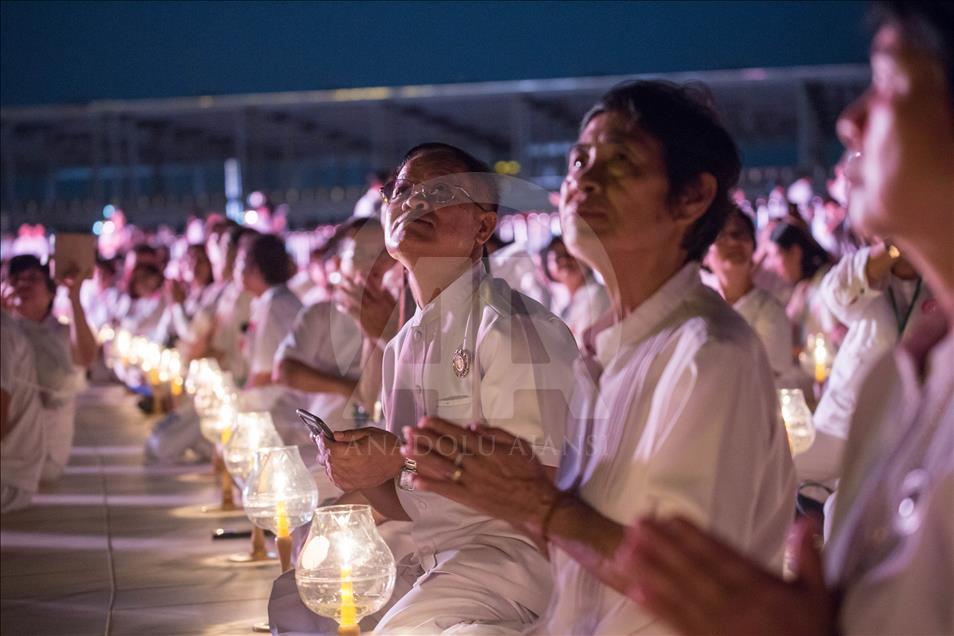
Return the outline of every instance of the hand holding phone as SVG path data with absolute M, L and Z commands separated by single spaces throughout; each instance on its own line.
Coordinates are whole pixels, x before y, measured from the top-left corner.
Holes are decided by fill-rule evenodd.
M 334 441 L 334 433 L 328 424 L 323 421 L 320 417 L 304 409 L 297 409 L 296 412 L 299 418 L 306 426 L 313 435 L 322 435 L 327 441 Z

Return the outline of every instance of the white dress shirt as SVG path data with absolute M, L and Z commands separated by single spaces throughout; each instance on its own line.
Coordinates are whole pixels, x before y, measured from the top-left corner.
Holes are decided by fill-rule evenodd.
M 529 442 L 544 465 L 558 464 L 572 383 L 572 366 L 580 354 L 566 325 L 538 303 L 511 289 L 503 280 L 490 277 L 479 263 L 442 291 L 440 295 L 413 316 L 388 344 L 384 354 L 382 404 L 388 429 L 400 436 L 402 426 L 414 426 L 422 416 L 437 416 L 458 424 L 483 420 Z M 411 534 L 417 561 L 425 573 L 416 587 L 383 618 L 378 630 L 401 632 L 421 624 L 413 615 L 415 602 L 431 611 L 441 595 L 454 597 L 443 606 L 461 622 L 477 620 L 491 604 L 505 606 L 509 600 L 522 606 L 512 608 L 511 621 L 525 624 L 546 607 L 551 581 L 547 561 L 525 536 L 506 522 L 486 516 L 434 493 L 396 489 L 402 505 L 413 522 Z M 436 599 L 428 597 L 428 587 L 460 588 L 459 592 L 440 591 Z M 473 592 L 483 608 L 462 599 Z M 466 369 L 461 378 L 454 370 L 455 358 L 460 370 Z M 440 631 L 440 625 L 430 625 L 431 631 Z
M 607 292 L 604 286 L 589 276 L 584 285 L 571 297 L 562 285 L 559 294 L 556 286 L 551 287 L 552 293 L 551 307 L 552 311 L 564 320 L 576 339 L 579 346 L 583 347 L 583 336 L 586 330 L 594 324 L 610 309 L 611 303 Z
M 250 375 L 265 373 L 271 375 L 280 344 L 291 331 L 295 319 L 302 307 L 299 298 L 285 285 L 277 285 L 268 289 L 252 303 L 251 316 L 248 332 Z M 286 387 L 275 383 L 248 389 L 242 392 L 240 406 L 249 410 L 269 411 L 278 432 L 285 444 L 309 445 L 308 432 L 295 415 L 295 409 L 301 405 L 297 396 Z
M 732 306 L 746 321 L 759 337 L 765 348 L 777 386 L 784 386 L 799 370 L 793 361 L 793 330 L 782 305 L 771 293 L 754 286 L 753 289 L 735 302 Z
M 133 299 L 127 292 L 120 295 L 115 305 L 113 323 L 126 330 L 135 336 L 151 337 L 158 325 L 165 307 L 165 303 L 161 291 L 148 296 Z
M 302 307 L 300 300 L 286 285 L 277 285 L 268 289 L 259 297 L 253 301 L 248 335 L 250 344 L 250 373 L 254 375 L 262 373 L 271 373 L 279 345 L 292 330 L 293 323 Z
M 249 368 L 244 346 L 250 321 L 252 295 L 241 287 L 243 285 L 231 280 L 222 292 L 215 305 L 213 331 L 210 346 L 219 356 L 224 371 L 230 372 L 238 385 L 243 384 Z
M 281 343 L 275 357 L 277 363 L 286 358 L 300 362 L 321 372 L 342 377 L 357 378 L 360 373 L 362 338 L 360 327 L 354 319 L 338 310 L 333 302 L 325 301 L 302 309 L 296 318 L 291 331 Z M 285 387 L 288 391 L 293 392 L 309 410 L 321 417 L 335 430 L 355 427 L 347 409 L 348 399 L 339 393 L 308 393 Z
M 849 328 L 834 360 L 826 389 L 815 411 L 813 418 L 817 437 L 811 448 L 795 458 L 796 468 L 801 479 L 832 483 L 840 474 L 842 454 L 863 381 L 872 365 L 893 347 L 900 338 L 898 319 L 892 309 L 888 294 L 894 294 L 899 313 L 911 308 L 907 330 L 915 330 L 924 319 L 925 308 L 930 309 L 936 305 L 930 292 L 923 285 L 914 299 L 914 291 L 920 286 L 913 280 L 903 280 L 891 275 L 880 285 L 873 285 L 867 280 L 866 269 L 870 248 L 863 248 L 845 257 L 829 271 L 821 286 L 822 297 L 833 315 Z
M 560 489 L 574 491 L 602 515 L 627 526 L 640 517 L 682 514 L 715 533 L 762 564 L 780 568 L 785 535 L 793 517 L 796 485 L 786 434 L 779 417 L 776 393 L 764 348 L 750 327 L 716 292 L 702 285 L 696 263 L 686 265 L 626 318 L 595 334 L 595 359 L 580 361 L 573 411 L 579 415 L 572 421 L 558 474 Z M 615 634 L 667 632 L 664 627 L 632 601 L 608 587 L 559 549 L 550 549 L 555 582 L 547 614 L 535 634 Z M 596 388 L 584 367 L 598 376 Z
M 954 583 L 951 578 L 954 561 L 954 337 L 950 334 L 928 354 L 924 375 L 919 361 L 901 346 L 874 364 L 860 393 L 845 456 L 844 471 L 834 509 L 833 531 L 825 553 L 826 576 L 831 586 L 843 593 L 839 614 L 839 632 L 846 635 L 897 634 L 954 634 Z
M 33 349 L 17 321 L 4 311 L 0 309 L 0 387 L 9 397 L 8 417 L 10 429 L 0 444 L 0 486 L 2 490 L 2 512 L 29 504 L 30 495 L 37 491 L 45 455 L 45 429 L 40 418 L 41 410 Z

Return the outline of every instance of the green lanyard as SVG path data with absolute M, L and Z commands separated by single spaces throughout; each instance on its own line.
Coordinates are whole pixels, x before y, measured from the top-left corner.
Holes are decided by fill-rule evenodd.
M 904 331 L 914 309 L 922 284 L 922 278 L 918 277 L 912 299 L 904 314 L 903 319 L 900 313 L 898 307 L 893 291 L 890 286 L 887 289 L 889 300 L 898 325 L 898 338 L 900 338 Z

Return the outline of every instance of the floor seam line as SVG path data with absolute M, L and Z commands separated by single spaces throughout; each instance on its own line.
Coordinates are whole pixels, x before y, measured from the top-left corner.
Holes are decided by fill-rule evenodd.
M 107 609 L 106 619 L 104 632 L 105 636 L 110 636 L 111 628 L 111 620 L 116 598 L 116 577 L 113 553 L 111 522 L 111 518 L 109 506 L 109 499 L 106 481 L 106 476 L 103 470 L 103 455 L 97 450 L 97 460 L 100 470 L 101 494 L 102 494 L 107 545 L 107 562 L 110 579 L 110 591 Z

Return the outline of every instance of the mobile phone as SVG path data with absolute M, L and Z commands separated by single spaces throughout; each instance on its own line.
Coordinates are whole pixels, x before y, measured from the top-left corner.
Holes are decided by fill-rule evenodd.
M 304 409 L 299 409 L 295 410 L 299 418 L 314 435 L 321 435 L 327 440 L 334 441 L 334 434 L 329 425 L 316 415 Z

